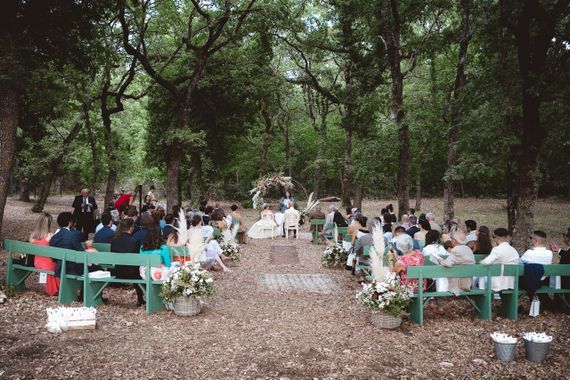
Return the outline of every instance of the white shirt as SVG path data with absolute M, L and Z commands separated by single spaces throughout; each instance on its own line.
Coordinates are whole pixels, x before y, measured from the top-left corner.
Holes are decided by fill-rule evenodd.
M 521 256 L 520 261 L 523 263 L 533 263 L 537 264 L 548 265 L 552 264 L 553 254 L 550 250 L 546 249 L 546 247 L 535 247 L 528 250 Z
M 470 231 L 469 234 L 466 235 L 464 243 L 466 244 L 473 241 L 477 241 L 477 235 L 476 231 Z
M 98 232 L 104 227 L 102 223 L 99 223 L 96 228 L 96 233 Z M 113 224 L 112 226 L 111 224 L 111 228 L 114 232 L 115 230 L 116 232 L 117 226 Z
M 447 256 L 448 252 L 439 244 L 429 244 L 423 248 L 422 252 L 424 256 L 429 256 L 433 254 L 434 254 L 441 257 L 442 256 Z
M 494 247 L 488 256 L 479 263 L 483 265 L 500 264 L 519 264 L 519 256 L 517 251 L 507 242 L 501 242 L 498 246 Z M 514 276 L 498 276 L 496 277 L 492 277 L 492 288 L 495 292 L 507 289 L 513 289 L 514 285 Z

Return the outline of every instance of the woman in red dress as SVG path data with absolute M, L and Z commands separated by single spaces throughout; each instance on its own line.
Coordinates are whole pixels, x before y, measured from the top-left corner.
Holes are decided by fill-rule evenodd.
M 33 231 L 30 236 L 30 243 L 40 245 L 49 246 L 49 240 L 51 239 L 52 235 L 50 231 L 52 219 L 52 216 L 48 213 L 44 212 L 40 216 Z M 51 271 L 55 271 L 56 267 L 56 264 L 50 257 L 34 256 L 34 266 L 38 269 Z M 59 291 L 60 283 L 60 279 L 54 276 L 48 274 L 47 277 L 46 288 L 46 292 L 48 295 L 57 296 Z

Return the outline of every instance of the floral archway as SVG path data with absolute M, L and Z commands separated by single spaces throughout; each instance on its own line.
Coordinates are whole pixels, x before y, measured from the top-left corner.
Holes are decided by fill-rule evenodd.
M 261 178 L 256 182 L 256 187 L 250 190 L 250 194 L 253 194 L 252 201 L 254 210 L 264 203 L 263 197 L 271 187 L 280 186 L 285 188 L 285 190 L 291 190 L 294 186 L 291 177 L 284 176 L 280 174 L 272 175 Z

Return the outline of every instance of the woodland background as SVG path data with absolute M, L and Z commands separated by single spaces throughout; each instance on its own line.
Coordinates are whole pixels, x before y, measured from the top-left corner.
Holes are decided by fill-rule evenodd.
M 414 206 L 420 210 L 422 196 L 443 196 L 445 218 L 454 217 L 454 197 L 463 196 L 506 198 L 506 211 L 516 246 L 523 248 L 533 227 L 534 208 L 537 196 L 569 199 L 570 170 L 569 1 L 452 0 L 248 0 L 244 1 L 154 0 L 39 0 L 3 1 L 0 28 L 0 226 L 7 195 L 19 193 L 20 200 L 34 200 L 33 210 L 41 211 L 50 192 L 76 191 L 87 184 L 108 203 L 120 188 L 130 192 L 137 183 L 154 184 L 165 194 L 169 207 L 189 199 L 196 204 L 201 197 L 249 201 L 252 183 L 261 176 L 280 172 L 290 175 L 320 197 L 337 194 L 345 204 L 361 205 L 363 198 L 397 197 L 400 213 Z

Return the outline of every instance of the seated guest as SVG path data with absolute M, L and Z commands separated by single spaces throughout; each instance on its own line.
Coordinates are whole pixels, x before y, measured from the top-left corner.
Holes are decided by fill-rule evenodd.
M 202 253 L 200 261 L 203 262 L 211 263 L 211 267 L 207 269 L 218 270 L 218 267 L 225 272 L 232 272 L 224 263 L 222 259 L 222 249 L 218 242 L 214 239 L 212 239 L 207 241 L 205 249 Z
M 103 227 L 107 225 L 108 224 L 103 224 L 103 216 L 107 214 L 108 214 L 111 216 L 111 220 L 112 222 L 110 226 L 113 230 L 114 231 L 116 231 L 117 227 L 115 223 L 115 219 L 113 216 L 113 214 L 117 215 L 118 217 L 118 211 L 117 213 L 116 210 L 109 210 L 111 211 L 107 211 L 102 214 L 100 222 L 97 226 L 95 231 L 96 235 Z M 112 212 L 114 211 L 116 212 L 114 213 Z
M 546 241 L 547 237 L 545 231 L 536 230 L 533 234 L 531 243 L 532 247 L 523 254 L 520 258 L 521 263 L 527 264 L 532 263 L 537 264 L 548 265 L 552 264 L 553 254 L 550 250 L 546 248 Z
M 73 215 L 69 212 L 61 212 L 57 218 L 57 222 L 60 228 L 58 232 L 54 235 L 52 237 L 49 242 L 50 246 L 69 249 L 77 251 L 84 251 L 82 244 L 82 235 L 80 231 L 73 229 L 73 222 L 72 224 Z M 75 275 L 83 275 L 83 264 L 79 263 L 68 263 L 67 268 L 67 273 Z M 55 275 L 60 278 L 62 264 L 61 260 L 55 260 L 57 265 Z
M 94 244 L 95 243 L 91 240 L 86 240 L 84 243 L 85 252 L 98 252 L 96 248 L 95 250 Z
M 466 231 L 466 235 L 465 244 L 471 248 L 473 250 L 475 249 L 477 238 L 477 223 L 473 220 L 467 220 L 465 221 Z
M 203 220 L 204 225 L 206 226 L 210 224 L 211 213 L 215 210 L 214 209 L 212 206 L 206 206 L 204 210 L 204 214 L 202 218 Z
M 373 239 L 374 227 L 378 222 L 372 218 L 370 221 L 368 221 L 366 230 L 361 230 L 362 234 L 361 235 L 356 242 L 354 251 L 356 256 L 356 265 L 370 266 L 371 264 L 369 255 L 364 255 L 365 250 L 373 245 Z M 363 271 L 358 269 L 354 265 L 353 272 L 359 281 L 364 280 L 366 273 Z
M 510 240 L 510 235 L 507 229 L 503 228 L 496 228 L 493 233 L 493 238 L 497 245 L 493 248 L 488 256 L 480 262 L 481 265 L 502 264 L 517 264 L 519 261 L 519 256 L 516 250 L 509 244 Z M 492 277 L 492 290 L 495 292 L 499 292 L 506 289 L 513 289 L 514 285 L 514 276 L 505 276 L 501 275 L 501 276 Z
M 115 234 L 116 227 L 114 226 L 112 218 L 110 213 L 103 213 L 101 217 L 101 223 L 103 226 L 95 235 L 94 242 L 99 243 L 110 243 L 113 238 Z
M 408 211 L 408 215 L 411 216 L 415 215 L 416 210 L 414 208 L 410 208 Z
M 387 241 L 391 241 L 393 237 L 392 228 L 392 215 L 389 213 L 384 213 L 383 218 L 384 222 L 382 226 L 382 230 Z
M 217 208 L 212 211 L 212 212 L 210 216 L 210 224 L 213 228 L 217 228 L 221 231 L 225 230 L 227 226 L 227 225 L 225 221 L 225 216 L 223 211 L 221 208 Z
M 418 279 L 414 279 L 408 280 L 406 276 L 407 266 L 417 266 L 424 265 L 424 255 L 418 250 L 413 250 L 413 240 L 408 234 L 399 236 L 396 243 L 398 248 L 402 253 L 402 256 L 397 257 L 396 251 L 393 248 L 388 254 L 389 271 L 399 274 L 401 280 L 404 285 L 409 284 L 416 293 L 418 287 Z M 421 287 L 425 290 L 427 282 L 424 279 Z
M 406 233 L 406 229 L 402 226 L 397 226 L 394 230 L 393 236 L 390 242 L 394 244 L 397 239 L 397 237 L 401 235 Z
M 353 219 L 353 208 L 351 207 L 346 207 L 346 220 L 349 226 L 352 223 Z M 354 209 L 355 211 L 357 210 L 355 209 Z
M 333 219 L 334 224 L 339 227 L 346 227 L 348 226 L 347 222 L 344 218 L 339 210 L 335 208 Z
M 175 216 L 174 214 L 166 214 L 164 218 L 165 223 L 166 223 L 164 227 L 162 227 L 163 239 L 167 240 L 171 233 L 173 233 L 175 230 L 174 226 Z
M 485 226 L 480 226 L 477 232 L 477 239 L 475 243 L 474 254 L 483 254 L 488 255 L 491 251 L 493 247 L 492 244 L 490 232 L 489 228 Z
M 566 249 L 559 248 L 553 241 L 550 246 L 551 251 L 556 252 L 560 255 L 560 260 L 559 264 L 570 264 L 570 228 L 568 228 L 566 233 L 562 235 L 564 239 L 563 241 Z M 561 289 L 570 289 L 570 276 L 561 276 Z M 563 298 L 568 302 L 563 304 L 565 305 L 569 304 L 570 299 L 570 294 L 562 294 L 558 296 L 565 297 Z M 568 312 L 568 307 L 566 307 L 566 311 Z
M 133 238 L 137 244 L 140 249 L 148 233 L 148 230 L 155 225 L 155 221 L 153 217 L 148 213 L 144 213 L 141 218 L 141 229 L 134 233 Z M 134 221 L 133 224 L 134 227 Z
M 407 229 L 412 226 L 411 225 L 409 222 L 409 218 L 408 214 L 404 214 L 402 215 L 401 226 L 405 229 Z
M 425 216 L 426 220 L 428 221 L 430 225 L 430 229 L 432 229 L 437 230 L 440 234 L 442 233 L 442 229 L 440 225 L 435 222 L 435 216 L 432 212 L 428 212 Z
M 446 267 L 451 267 L 455 265 L 466 265 L 475 264 L 475 258 L 471 249 L 466 245 L 464 240 L 460 241 L 453 238 L 452 243 L 453 247 L 451 249 L 448 257 L 444 259 L 436 254 L 432 254 L 435 262 Z M 457 278 L 448 278 L 448 291 L 452 292 L 456 297 L 463 291 L 471 290 L 472 281 L 472 277 L 459 277 Z M 437 296 L 436 301 L 435 313 L 442 314 L 444 313 L 443 306 L 443 300 Z M 429 233 L 435 233 L 440 234 L 434 230 L 430 230 Z
M 414 249 L 417 249 L 421 251 L 424 248 L 425 244 L 425 237 L 427 233 L 431 228 L 429 222 L 424 219 L 419 220 L 420 230 L 414 234 L 413 239 L 414 245 Z
M 532 248 L 528 249 L 520 258 L 520 262 L 524 264 L 533 264 L 548 265 L 552 264 L 553 252 L 546 248 L 546 242 L 547 236 L 545 232 L 537 229 L 533 234 L 531 242 Z M 529 281 L 527 277 L 527 270 L 525 270 L 525 274 L 521 286 L 527 290 L 527 294 L 532 302 L 533 293 L 535 289 L 532 285 L 528 288 Z M 552 302 L 549 296 L 545 294 L 538 294 L 538 297 L 541 303 L 541 308 L 546 308 L 552 306 Z M 549 278 L 542 276 L 539 282 L 537 277 L 534 284 L 538 287 L 542 285 L 549 286 Z
M 310 220 L 317 219 L 315 220 L 325 219 L 326 215 L 322 212 L 322 208 L 320 206 L 316 206 L 314 210 L 312 211 L 310 216 Z M 312 233 L 315 229 L 315 225 L 311 224 L 310 226 L 310 230 Z
M 332 234 L 334 230 L 334 219 L 336 210 L 336 206 L 334 205 L 329 205 L 328 208 L 328 212 L 325 218 L 325 224 L 324 224 L 322 232 L 319 233 L 319 236 L 320 240 L 325 241 L 327 236 L 333 235 Z
M 151 275 L 153 280 L 162 280 L 166 278 L 167 272 L 171 264 L 169 248 L 164 243 L 162 237 L 162 232 L 159 226 L 154 224 L 146 228 L 147 232 L 142 243 L 140 250 L 140 254 L 150 254 L 159 255 L 161 258 L 162 268 L 151 268 Z M 146 277 L 146 268 L 141 266 L 140 275 L 144 280 Z
M 52 238 L 51 229 L 52 216 L 48 213 L 42 212 L 29 238 L 30 243 L 43 246 L 50 246 L 50 239 Z M 34 260 L 34 267 L 41 270 L 51 271 L 56 272 L 56 264 L 52 258 L 35 255 Z M 46 294 L 52 296 L 57 296 L 59 291 L 60 283 L 60 279 L 52 275 L 48 274 L 46 280 Z
M 414 215 L 410 215 L 409 218 L 410 227 L 407 229 L 406 230 L 406 234 L 413 238 L 414 236 L 420 229 L 417 224 L 418 220 L 418 218 Z
M 431 230 L 426 233 L 425 242 L 425 246 L 422 251 L 423 255 L 429 258 L 431 262 L 437 263 L 436 257 L 447 257 L 448 253 L 445 249 L 439 242 L 440 234 L 435 230 Z

